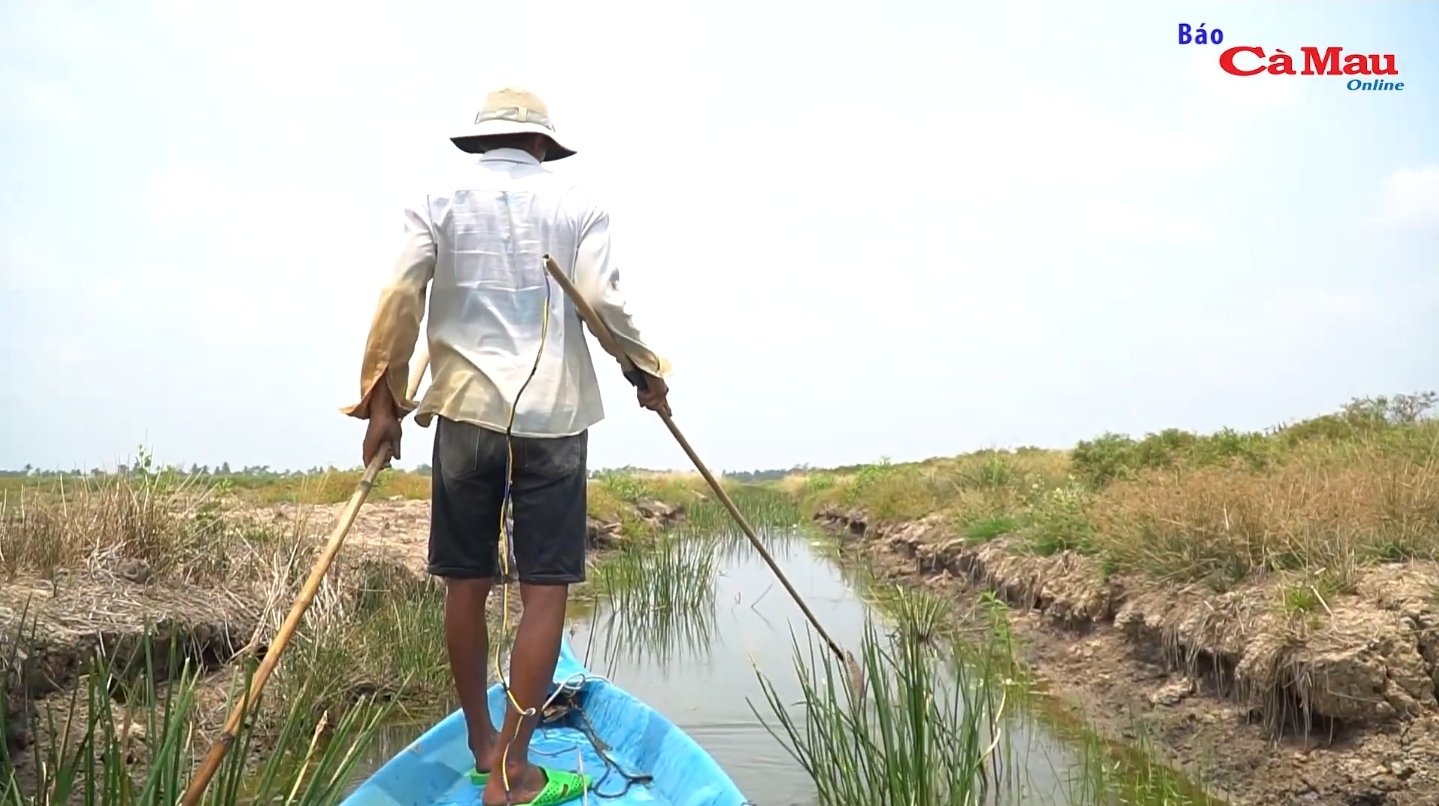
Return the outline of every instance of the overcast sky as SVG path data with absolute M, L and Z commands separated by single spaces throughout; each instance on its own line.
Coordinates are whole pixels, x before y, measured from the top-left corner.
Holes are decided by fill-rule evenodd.
M 471 120 L 489 89 L 519 83 L 541 94 L 576 156 L 553 167 L 586 178 L 611 208 L 624 276 L 640 325 L 677 368 L 671 382 L 676 421 L 711 467 L 729 469 L 918 458 L 991 446 L 1064 446 L 1106 430 L 1258 428 L 1331 409 L 1353 396 L 1439 388 L 1439 4 L 1427 3 L 976 3 L 740 0 L 724 4 L 404 2 L 379 13 L 352 3 L 77 2 L 9 0 L 0 5 L 0 388 L 0 467 L 84 468 L 128 459 L 142 443 L 162 462 L 299 467 L 358 464 L 363 425 L 337 411 L 354 399 L 367 323 L 399 242 L 401 206 L 465 157 L 445 138 Z M 1176 45 L 1178 21 L 1222 28 L 1226 45 L 1326 46 L 1397 55 L 1403 92 L 1348 92 L 1341 77 L 1225 76 L 1215 47 Z M 601 365 L 608 417 L 592 434 L 593 466 L 688 467 L 688 459 L 607 362 Z M 428 461 L 432 432 L 407 423 L 404 466 Z

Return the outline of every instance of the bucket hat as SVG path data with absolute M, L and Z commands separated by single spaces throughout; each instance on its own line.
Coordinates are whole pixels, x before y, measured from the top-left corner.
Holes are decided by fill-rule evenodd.
M 559 142 L 546 105 L 538 96 L 527 90 L 515 87 L 507 87 L 489 93 L 480 112 L 475 117 L 473 123 L 466 131 L 451 137 L 452 142 L 465 153 L 483 153 L 490 148 L 489 136 L 528 133 L 545 135 L 552 143 L 546 151 L 545 161 L 552 161 L 575 155 L 575 151 L 566 147 Z

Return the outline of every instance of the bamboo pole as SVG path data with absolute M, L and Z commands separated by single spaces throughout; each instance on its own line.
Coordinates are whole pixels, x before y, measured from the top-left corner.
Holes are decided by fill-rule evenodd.
M 851 653 L 847 652 L 831 637 L 779 567 L 741 512 L 695 451 L 668 413 L 657 412 L 660 418 L 748 539 L 831 650 L 846 666 L 857 691 L 862 693 L 864 686 L 863 672 Z M 619 344 L 608 327 L 550 255 L 545 255 L 544 260 L 548 272 L 574 304 L 580 316 L 606 351 L 617 358 L 626 377 L 637 386 L 643 383 L 643 376 L 635 373 L 636 366 Z
M 233 708 L 219 737 L 211 747 L 184 794 L 181 803 L 185 806 L 196 806 L 237 736 L 246 711 L 258 698 L 307 609 L 313 601 L 326 574 L 371 490 L 378 475 L 394 455 L 394 446 L 386 442 L 369 462 L 357 487 L 312 569 L 297 598 L 262 660 L 245 695 Z M 421 344 L 419 364 L 411 370 L 406 396 L 413 401 L 429 361 L 427 348 Z

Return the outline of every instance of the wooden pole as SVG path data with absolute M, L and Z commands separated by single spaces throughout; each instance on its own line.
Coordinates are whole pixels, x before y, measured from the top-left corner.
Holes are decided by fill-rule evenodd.
M 658 412 L 660 418 L 748 539 L 835 655 L 846 665 L 857 688 L 863 688 L 863 677 L 859 666 L 851 654 L 845 651 L 827 632 L 782 571 L 738 508 L 689 443 L 669 414 Z M 617 358 L 626 377 L 636 384 L 635 365 L 619 344 L 607 326 L 551 256 L 547 254 L 544 258 L 547 271 L 561 287 L 575 306 L 579 314 L 605 350 Z
M 368 496 L 379 473 L 394 455 L 394 446 L 386 442 L 369 462 L 359 483 L 277 634 L 264 656 L 245 695 L 233 708 L 219 737 L 209 750 L 183 796 L 182 806 L 197 806 L 205 789 L 236 739 L 246 710 L 256 701 L 317 592 L 359 511 Z M 418 366 L 411 371 L 406 397 L 413 400 L 424 375 L 429 359 L 427 350 L 422 344 Z

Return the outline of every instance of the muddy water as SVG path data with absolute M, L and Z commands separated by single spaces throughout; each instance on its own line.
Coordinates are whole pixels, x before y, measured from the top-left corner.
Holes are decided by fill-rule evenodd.
M 602 603 L 594 607 L 572 606 L 568 640 L 590 670 L 625 688 L 669 717 L 711 754 L 756 806 L 814 805 L 813 783 L 765 726 L 766 722 L 784 736 L 760 687 L 756 670 L 763 673 L 786 705 L 800 701 L 800 690 L 793 663 L 795 641 L 807 653 L 810 639 L 805 618 L 759 555 L 740 537 L 718 551 L 712 606 L 685 613 L 618 613 Z M 858 654 L 866 618 L 883 619 L 863 602 L 861 594 L 808 537 L 796 532 L 767 533 L 765 542 L 782 570 L 837 642 Z M 1006 778 L 1014 788 L 1003 798 L 1009 803 L 1068 804 L 1071 776 L 1078 774 L 1076 755 L 1060 741 L 1032 725 L 1015 722 L 1007 726 Z M 396 726 L 385 731 L 355 775 L 356 783 L 415 738 L 424 726 Z

